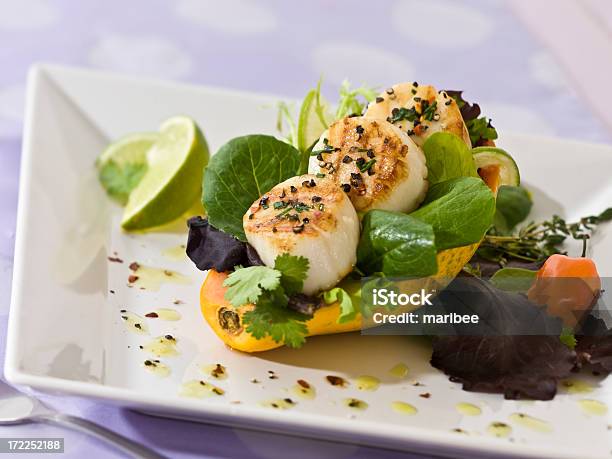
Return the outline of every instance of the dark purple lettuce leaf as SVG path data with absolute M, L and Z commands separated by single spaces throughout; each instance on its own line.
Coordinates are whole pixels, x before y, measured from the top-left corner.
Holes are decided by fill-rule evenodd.
M 569 376 L 576 363 L 576 353 L 568 348 L 555 336 L 493 336 L 487 337 L 450 336 L 434 338 L 431 365 L 450 375 L 451 381 L 462 383 L 464 390 L 481 392 L 502 393 L 506 399 L 526 399 L 549 400 L 555 396 L 559 380 Z
M 189 232 L 186 250 L 188 256 L 200 270 L 214 269 L 220 272 L 232 270 L 236 265 L 247 266 L 263 265 L 255 249 L 247 243 L 240 241 L 234 237 L 217 229 L 210 225 L 207 219 L 197 216 L 188 220 Z
M 457 103 L 460 109 L 461 114 L 465 122 L 477 119 L 481 113 L 481 109 L 477 103 L 472 104 L 463 99 L 463 91 L 451 90 L 446 90 L 446 93 L 454 99 Z
M 600 318 L 590 315 L 587 316 L 576 335 L 577 343 L 575 350 L 577 354 L 578 362 L 578 366 L 582 366 L 586 364 L 590 364 L 593 371 L 604 374 L 612 373 L 612 330 L 608 328 L 604 320 Z
M 563 344 L 559 338 L 562 326 L 559 318 L 549 316 L 544 308 L 534 305 L 522 294 L 500 291 L 487 282 L 477 278 L 472 278 L 466 289 L 465 277 L 455 279 L 435 300 L 442 301 L 455 310 L 462 302 L 471 312 L 479 315 L 485 328 L 475 330 L 467 336 L 438 336 L 434 337 L 431 364 L 449 375 L 452 381 L 461 382 L 464 390 L 501 393 L 508 399 L 527 398 L 531 399 L 548 400 L 555 396 L 558 381 L 568 376 L 576 363 L 576 353 Z M 528 333 L 534 330 L 538 335 Z
M 309 296 L 304 294 L 299 293 L 290 296 L 288 300 L 288 308 L 300 313 L 310 316 L 312 316 L 316 310 L 323 306 L 322 298 L 320 297 Z

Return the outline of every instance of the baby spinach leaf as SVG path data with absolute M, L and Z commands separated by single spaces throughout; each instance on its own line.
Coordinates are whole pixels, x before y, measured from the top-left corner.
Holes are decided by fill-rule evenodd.
M 428 170 L 428 180 L 431 185 L 444 181 L 458 177 L 478 177 L 472 153 L 463 141 L 456 135 L 445 132 L 437 132 L 430 136 L 423 145 L 423 149 L 426 159 Z
M 445 181 L 431 186 L 421 207 L 409 215 L 431 225 L 434 229 L 436 248 L 440 250 L 457 247 L 479 242 L 492 224 L 495 208 L 495 199 L 491 191 L 481 179 L 473 177 L 461 177 Z
M 211 225 L 234 236 L 240 240 L 246 241 L 242 220 L 243 216 L 251 204 L 277 184 L 293 176 L 298 168 L 300 160 L 299 153 L 294 147 L 271 136 L 263 135 L 249 135 L 235 138 L 223 145 L 216 154 L 212 156 L 204 175 L 202 202 L 207 212 Z
M 510 234 L 515 226 L 526 219 L 532 207 L 532 200 L 527 190 L 521 187 L 513 186 L 501 186 L 498 191 L 496 203 L 496 212 L 494 218 L 494 226 L 497 233 L 502 234 Z
M 357 251 L 357 265 L 365 274 L 383 273 L 387 276 L 416 277 L 428 276 L 437 272 L 436 247 L 434 240 L 434 231 L 432 226 L 406 214 L 381 210 L 370 210 L 363 219 L 363 229 Z

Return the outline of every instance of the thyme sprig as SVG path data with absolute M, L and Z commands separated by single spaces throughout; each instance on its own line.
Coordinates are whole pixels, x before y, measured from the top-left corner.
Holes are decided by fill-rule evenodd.
M 488 260 L 497 262 L 502 266 L 512 259 L 516 259 L 531 262 L 542 262 L 551 255 L 564 252 L 559 247 L 569 236 L 573 239 L 582 241 L 583 247 L 582 256 L 586 255 L 587 244 L 597 224 L 612 220 L 612 208 L 608 208 L 599 215 L 583 217 L 578 222 L 568 223 L 556 214 L 549 220 L 537 223 L 532 222 L 520 229 L 516 235 L 505 236 L 496 234 L 494 227 L 487 233 L 478 251 L 479 255 Z

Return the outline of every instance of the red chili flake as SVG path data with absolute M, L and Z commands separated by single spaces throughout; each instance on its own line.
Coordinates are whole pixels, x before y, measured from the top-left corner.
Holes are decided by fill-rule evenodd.
M 139 276 L 131 275 L 128 278 L 128 282 L 131 283 L 132 283 L 136 282 L 139 278 Z
M 345 379 L 341 377 L 332 375 L 328 375 L 327 377 L 326 375 L 326 379 L 331 385 L 336 386 L 344 387 L 348 384 L 347 383 Z
M 119 263 L 123 263 L 123 260 L 121 258 L 117 257 L 112 257 L 111 256 L 107 257 L 108 261 L 111 262 Z
M 382 97 L 376 97 L 375 101 L 376 103 L 380 103 L 384 101 L 384 98 Z
M 152 318 L 157 318 L 159 317 L 157 313 L 155 312 L 152 312 L 145 314 L 145 317 Z
M 133 262 L 129 265 L 129 269 L 133 271 L 137 271 L 140 267 L 139 263 L 135 262 Z
M 174 273 L 173 272 L 168 270 L 164 270 L 163 272 L 165 276 L 172 277 Z
M 427 399 L 431 397 L 431 394 L 427 392 L 425 393 L 419 394 L 420 397 L 425 398 Z
M 297 380 L 297 384 L 306 389 L 308 389 L 310 388 L 310 384 L 306 381 L 302 379 L 298 379 L 300 380 Z

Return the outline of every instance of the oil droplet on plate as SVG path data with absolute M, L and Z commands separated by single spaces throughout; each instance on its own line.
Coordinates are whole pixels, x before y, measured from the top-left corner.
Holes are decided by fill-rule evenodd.
M 357 377 L 355 382 L 358 390 L 367 391 L 374 391 L 378 388 L 380 384 L 380 380 L 376 377 L 365 375 Z
M 565 389 L 566 392 L 571 394 L 588 393 L 592 392 L 594 389 L 590 384 L 585 381 L 577 379 L 568 379 L 561 381 L 561 387 Z
M 263 401 L 259 404 L 262 406 L 275 409 L 284 410 L 291 408 L 296 405 L 296 402 L 289 398 L 279 399 L 274 399 Z
M 481 414 L 482 413 L 481 409 L 477 406 L 473 404 L 469 403 L 461 402 L 456 405 L 456 410 L 461 414 L 468 416 L 477 416 Z
M 305 399 L 311 400 L 316 397 L 316 390 L 311 384 L 304 380 L 298 380 L 296 385 L 292 387 L 291 392 L 298 397 Z
M 208 375 L 213 378 L 219 380 L 225 380 L 228 376 L 226 367 L 218 363 L 216 364 L 207 365 L 203 365 L 199 368 L 203 373 Z
M 143 346 L 142 349 L 146 352 L 150 353 L 158 357 L 166 357 L 175 356 L 179 354 L 178 350 L 176 348 L 176 344 L 177 340 L 171 335 L 166 335 L 164 336 L 160 336 L 155 338 L 151 341 Z
M 144 318 L 134 313 L 124 310 L 120 310 L 121 318 L 125 324 L 128 330 L 137 334 L 148 334 L 148 328 L 146 322 Z
M 168 259 L 174 261 L 182 261 L 187 258 L 186 251 L 186 246 L 182 244 L 177 246 L 167 248 L 162 251 L 162 255 Z
M 198 380 L 193 380 L 185 382 L 182 386 L 180 390 L 179 395 L 187 397 L 198 398 L 205 398 L 213 396 L 221 396 L 225 394 L 224 390 L 211 384 L 204 381 Z
M 391 405 L 392 409 L 396 412 L 401 414 L 408 415 L 414 415 L 418 412 L 417 408 L 410 404 L 405 402 L 399 401 L 395 401 L 391 403 Z
M 400 362 L 392 367 L 389 371 L 389 374 L 398 378 L 405 378 L 408 373 L 408 368 L 405 364 Z
M 503 438 L 507 437 L 511 434 L 512 430 L 511 426 L 505 423 L 501 422 L 492 422 L 487 428 L 487 432 L 491 435 L 496 437 Z
M 144 368 L 151 373 L 155 374 L 157 376 L 162 377 L 168 377 L 171 371 L 169 367 L 163 363 L 158 360 L 144 360 Z
M 157 319 L 165 321 L 177 321 L 181 319 L 181 314 L 177 311 L 173 309 L 164 308 L 160 308 L 144 315 L 148 318 Z
M 150 267 L 134 262 L 129 265 L 129 267 L 132 273 L 128 278 L 128 285 L 133 287 L 151 291 L 158 291 L 163 283 L 186 284 L 190 284 L 192 279 L 182 274 L 172 270 Z
M 527 415 L 523 413 L 514 413 L 509 416 L 511 421 L 517 424 L 535 431 L 542 433 L 549 433 L 553 430 L 551 425 L 547 422 L 543 420 Z
M 351 409 L 360 410 L 362 411 L 367 409 L 369 405 L 366 402 L 359 399 L 353 398 L 347 398 L 343 400 L 343 404 Z
M 578 402 L 580 406 L 584 413 L 601 416 L 606 414 L 608 410 L 606 404 L 597 400 L 589 399 L 583 399 Z

